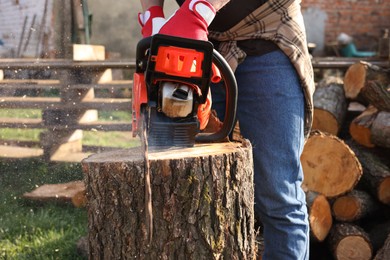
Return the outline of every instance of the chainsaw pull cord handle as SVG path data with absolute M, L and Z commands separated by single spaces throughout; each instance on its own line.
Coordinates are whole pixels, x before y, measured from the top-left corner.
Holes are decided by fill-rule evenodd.
M 213 142 L 220 141 L 229 136 L 233 129 L 236 122 L 237 99 L 237 95 L 238 91 L 237 84 L 234 74 L 229 65 L 221 54 L 217 51 L 213 49 L 213 62 L 221 74 L 221 77 L 224 82 L 226 93 L 226 101 L 225 116 L 222 127 L 216 132 L 212 133 L 200 133 L 194 138 L 198 142 Z

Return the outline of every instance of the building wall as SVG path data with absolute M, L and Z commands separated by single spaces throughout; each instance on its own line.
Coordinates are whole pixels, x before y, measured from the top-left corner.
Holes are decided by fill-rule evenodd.
M 366 50 L 376 51 L 378 39 L 382 34 L 385 28 L 390 28 L 390 0 L 302 0 L 302 10 L 306 24 L 306 28 L 308 36 L 308 40 L 317 44 L 321 49 L 325 44 L 337 40 L 337 36 L 341 33 L 345 33 L 353 37 L 358 48 Z
M 15 58 L 20 57 L 36 57 L 40 55 L 44 45 L 50 48 L 54 48 L 52 40 L 53 29 L 51 29 L 52 13 L 53 0 L 47 1 L 47 9 L 46 16 L 43 18 L 46 0 L 0 0 L 0 40 L 4 44 L 0 46 L 0 56 Z

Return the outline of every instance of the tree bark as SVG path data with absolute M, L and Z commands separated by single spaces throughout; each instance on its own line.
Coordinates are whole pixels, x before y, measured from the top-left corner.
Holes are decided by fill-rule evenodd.
M 390 172 L 389 163 L 387 159 L 381 157 L 374 153 L 373 149 L 368 149 L 353 142 L 349 141 L 348 144 L 353 150 L 357 156 L 363 168 L 364 173 L 359 184 L 363 188 L 367 190 L 377 199 L 384 204 L 390 205 Z
M 379 203 L 371 197 L 371 195 L 364 191 L 358 190 L 353 190 L 347 194 L 337 198 L 334 202 L 332 206 L 332 211 L 334 216 L 336 220 L 341 221 L 349 222 L 353 222 L 372 215 L 380 209 Z
M 372 142 L 378 146 L 384 147 L 386 148 L 390 148 L 390 112 L 380 111 L 377 116 L 373 122 L 371 130 L 371 136 Z
M 309 219 L 311 236 L 315 241 L 320 242 L 324 241 L 328 234 L 332 226 L 333 221 L 332 220 L 332 216 L 330 207 L 329 203 L 327 199 L 324 195 L 309 191 L 306 194 L 306 200 L 308 208 L 309 214 Z
M 360 163 L 351 149 L 341 140 L 335 136 L 317 131 L 313 131 L 306 142 L 301 158 L 304 175 L 304 180 L 303 185 L 304 189 L 317 192 L 322 194 L 329 198 L 340 196 L 352 190 L 358 182 L 362 174 L 362 169 Z
M 250 143 L 238 143 L 199 144 L 192 148 L 157 151 L 149 151 L 149 160 L 151 173 L 153 224 L 153 239 L 149 241 L 146 226 L 144 202 L 144 161 L 139 148 L 95 154 L 82 161 L 85 178 L 89 224 L 88 223 L 89 259 L 253 259 L 256 253 L 254 230 L 254 208 L 253 165 Z
M 312 128 L 335 135 L 337 135 L 344 121 L 346 115 L 347 109 L 347 104 L 342 83 L 336 79 L 331 81 L 328 79 L 325 83 L 321 83 L 314 93 L 313 99 L 314 103 L 314 109 L 313 126 Z
M 372 258 L 372 247 L 367 233 L 363 229 L 358 226 L 351 224 L 337 224 L 332 227 L 329 237 L 328 243 L 333 254 L 336 260 L 342 260 L 355 259 L 364 260 L 366 259 L 369 260 Z

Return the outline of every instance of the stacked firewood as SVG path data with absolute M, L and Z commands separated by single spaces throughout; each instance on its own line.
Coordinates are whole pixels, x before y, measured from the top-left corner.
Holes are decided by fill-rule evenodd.
M 316 247 L 325 247 L 328 253 L 335 259 L 370 259 L 381 260 L 390 259 L 390 70 L 372 65 L 366 62 L 359 62 L 349 68 L 343 78 L 337 77 L 327 77 L 318 83 L 314 97 L 314 115 L 313 130 L 305 145 L 301 160 L 305 177 L 304 186 L 307 194 L 312 240 Z

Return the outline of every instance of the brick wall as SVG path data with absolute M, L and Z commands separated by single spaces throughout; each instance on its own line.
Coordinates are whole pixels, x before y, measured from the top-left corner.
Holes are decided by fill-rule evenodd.
M 357 46 L 362 49 L 371 50 L 376 50 L 377 46 L 377 40 L 382 34 L 383 29 L 388 28 L 390 29 L 390 0 L 302 0 L 302 4 L 301 4 L 303 13 L 311 11 L 315 9 L 324 12 L 326 15 L 324 23 L 324 41 L 327 42 L 335 41 L 338 35 L 343 32 L 353 37 Z M 305 20 L 307 29 L 308 31 L 311 22 Z
M 52 0 L 47 1 L 47 16 L 43 19 L 45 0 L 0 0 L 0 39 L 3 43 L 3 46 L 0 46 L 0 55 L 11 57 L 16 57 L 20 56 L 29 57 L 36 57 L 36 53 L 40 54 L 44 41 L 46 46 L 47 47 L 53 44 L 50 39 L 52 32 L 51 26 L 52 14 Z M 26 25 L 23 31 L 24 24 Z

